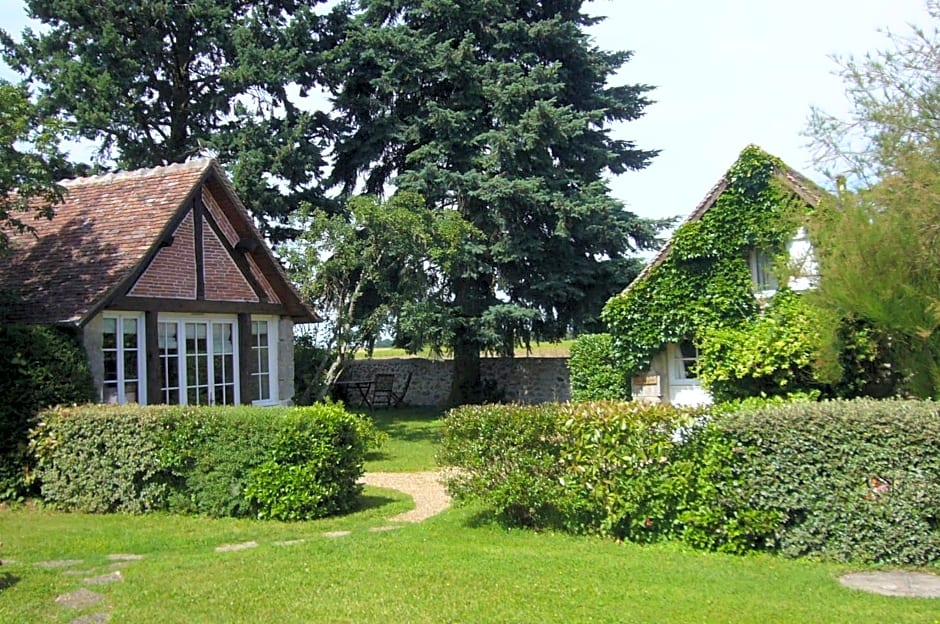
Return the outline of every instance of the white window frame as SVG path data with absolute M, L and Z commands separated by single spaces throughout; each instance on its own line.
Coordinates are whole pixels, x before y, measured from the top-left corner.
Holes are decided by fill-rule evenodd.
M 268 379 L 269 399 L 259 400 L 252 398 L 252 405 L 263 406 L 276 405 L 280 404 L 279 396 L 278 369 L 279 333 L 278 335 L 279 321 L 277 316 L 257 315 L 250 315 L 251 330 L 255 322 L 267 322 L 268 347 Z M 256 358 L 256 348 L 253 331 L 250 341 L 250 357 Z M 253 372 L 252 377 L 261 377 Z
M 185 327 L 187 323 L 207 323 L 207 352 L 206 356 L 207 364 L 206 376 L 209 381 L 208 386 L 208 405 L 215 405 L 214 360 L 213 340 L 212 329 L 213 323 L 224 324 L 230 324 L 232 328 L 233 366 L 233 404 L 238 405 L 241 401 L 240 373 L 238 324 L 236 315 L 200 314 L 185 314 L 161 313 L 158 317 L 158 328 L 160 323 L 175 323 L 177 328 L 178 356 L 177 360 L 179 389 L 179 405 L 188 405 L 188 393 L 189 381 L 186 375 Z M 165 392 L 161 382 L 161 396 Z
M 698 361 L 699 353 L 697 346 L 690 341 L 683 341 L 691 345 L 695 350 L 695 357 L 691 358 L 685 357 L 682 352 L 680 344 L 676 343 L 669 344 L 668 352 L 670 381 L 671 385 L 700 385 L 699 377 L 687 377 L 685 371 L 685 363 L 689 361 Z
M 775 273 L 774 260 L 772 256 L 764 250 L 754 249 L 748 254 L 748 262 L 751 274 L 752 283 L 755 294 L 761 297 L 769 297 L 776 293 L 779 286 L 777 278 Z
M 117 378 L 118 404 L 127 404 L 126 387 L 128 376 L 124 366 L 124 353 L 123 328 L 125 320 L 135 320 L 137 328 L 137 342 L 136 346 L 137 356 L 137 404 L 146 406 L 147 402 L 146 346 L 144 314 L 136 312 L 109 311 L 102 313 L 102 323 L 106 320 L 111 319 L 115 320 L 116 326 Z M 103 374 L 99 396 L 101 401 L 105 402 L 105 388 L 107 381 Z M 101 351 L 103 368 L 104 362 L 104 328 L 102 324 L 102 346 Z

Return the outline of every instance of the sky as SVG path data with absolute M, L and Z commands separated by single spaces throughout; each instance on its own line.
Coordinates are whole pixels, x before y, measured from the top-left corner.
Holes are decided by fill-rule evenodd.
M 595 0 L 584 3 L 586 13 L 607 18 L 590 31 L 599 47 L 609 50 L 631 50 L 634 56 L 613 79 L 614 84 L 644 83 L 657 87 L 648 96 L 655 101 L 640 120 L 614 127 L 613 136 L 634 141 L 639 148 L 662 150 L 647 169 L 623 174 L 611 181 L 612 193 L 631 211 L 645 218 L 686 217 L 749 144 L 756 144 L 814 180 L 825 182 L 812 163 L 812 154 L 803 135 L 812 105 L 840 116 L 849 110 L 833 56 L 859 56 L 888 46 L 883 30 L 904 34 L 912 24 L 932 29 L 923 0 L 647 0 L 638 3 L 624 0 Z M 18 34 L 27 22 L 22 2 L 16 0 L 0 0 L 0 28 Z M 0 77 L 16 79 L 7 68 L 0 68 Z

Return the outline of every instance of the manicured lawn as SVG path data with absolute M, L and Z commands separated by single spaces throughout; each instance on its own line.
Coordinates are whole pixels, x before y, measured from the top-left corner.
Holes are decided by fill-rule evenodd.
M 388 434 L 388 440 L 382 448 L 371 453 L 367 458 L 365 469 L 370 472 L 414 472 L 432 470 L 436 468 L 435 454 L 440 438 L 443 411 L 439 408 L 398 408 L 392 409 L 360 412 L 373 419 L 380 430 Z
M 154 516 L 142 517 L 69 515 L 32 509 L 0 510 L 3 557 L 16 560 L 0 568 L 5 587 L 0 594 L 0 622 L 67 622 L 81 614 L 102 612 L 102 606 L 73 611 L 53 603 L 56 596 L 82 587 L 81 578 L 108 572 L 107 553 L 138 553 L 146 557 L 122 569 L 123 582 L 87 587 L 103 594 L 112 622 L 710 622 L 798 623 L 934 622 L 940 609 L 937 601 L 880 597 L 844 589 L 835 581 L 842 567 L 762 556 L 742 558 L 700 553 L 669 546 L 644 547 L 601 540 L 500 529 L 469 508 L 452 510 L 422 523 L 387 532 L 369 532 L 409 504 L 387 491 L 369 489 L 369 509 L 340 519 L 294 524 Z M 66 576 L 61 569 L 43 569 L 33 565 L 41 560 L 81 558 L 84 576 Z M 236 552 L 215 553 L 216 545 L 256 540 L 258 548 Z M 322 533 L 341 529 L 352 531 L 349 536 L 329 538 Z M 279 547 L 274 541 L 304 539 L 302 543 Z
M 697 552 L 674 545 L 638 546 L 597 539 L 500 528 L 477 508 L 455 508 L 422 523 L 388 531 L 373 531 L 388 526 L 386 519 L 412 507 L 411 500 L 396 492 L 366 487 L 361 510 L 348 516 L 312 522 L 288 523 L 166 516 L 97 516 L 59 513 L 27 506 L 0 509 L 0 622 L 69 622 L 82 615 L 109 612 L 112 622 L 338 622 L 347 623 L 529 622 L 876 623 L 934 623 L 940 616 L 939 601 L 881 597 L 845 589 L 836 580 L 846 567 L 765 556 L 737 557 Z M 391 436 L 388 446 L 368 459 L 368 471 L 404 471 L 433 469 L 441 412 L 405 409 L 374 412 L 375 421 Z M 121 567 L 122 581 L 104 585 L 84 585 L 83 579 L 111 572 L 108 554 L 135 553 L 145 557 Z M 106 596 L 100 605 L 74 611 L 55 603 L 56 597 L 83 587 Z M 42 568 L 36 563 L 62 559 L 81 560 L 69 568 L 82 574 L 64 575 L 65 568 Z M 232 552 L 216 552 L 217 546 L 255 541 L 258 547 Z M 338 530 L 349 535 L 329 537 Z

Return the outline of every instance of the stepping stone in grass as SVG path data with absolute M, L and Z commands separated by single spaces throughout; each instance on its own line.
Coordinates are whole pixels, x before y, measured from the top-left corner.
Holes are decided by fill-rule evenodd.
M 352 531 L 332 531 L 323 533 L 323 536 L 330 539 L 344 537 L 350 535 Z
M 79 609 L 91 606 L 103 600 L 105 596 L 87 589 L 83 588 L 76 591 L 58 596 L 55 600 L 56 603 L 69 608 Z
M 67 567 L 71 567 L 82 564 L 83 560 L 50 560 L 48 561 L 43 561 L 33 564 L 37 567 L 49 569 Z
M 108 574 L 83 579 L 83 583 L 91 585 L 97 585 L 123 581 L 123 577 L 119 571 L 115 571 Z
M 110 561 L 124 562 L 129 561 L 138 561 L 144 559 L 144 555 L 136 554 L 119 553 L 117 554 L 110 554 L 105 557 Z
M 215 552 L 232 552 L 250 549 L 255 548 L 259 545 L 254 541 L 249 541 L 244 543 L 232 544 L 227 544 L 216 547 Z
M 933 598 L 940 598 L 940 576 L 899 570 L 883 571 L 861 572 L 844 575 L 839 579 L 841 584 L 848 587 L 882 595 L 906 597 Z
M 381 532 L 385 532 L 397 530 L 402 528 L 401 526 L 391 525 L 386 526 L 376 527 L 369 528 L 369 531 L 375 533 Z
M 109 564 L 107 569 L 116 570 L 126 568 L 131 565 L 132 561 L 116 561 Z
M 278 541 L 272 542 L 276 546 L 291 546 L 301 544 L 306 542 L 306 539 L 296 539 L 294 540 L 288 540 Z

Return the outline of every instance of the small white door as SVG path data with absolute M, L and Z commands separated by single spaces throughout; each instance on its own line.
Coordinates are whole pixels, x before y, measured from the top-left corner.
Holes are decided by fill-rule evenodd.
M 707 405 L 712 403 L 712 398 L 702 386 L 695 371 L 698 355 L 697 349 L 691 341 L 684 341 L 680 343 L 668 345 L 667 353 L 669 361 L 669 404 L 677 406 L 692 406 Z

